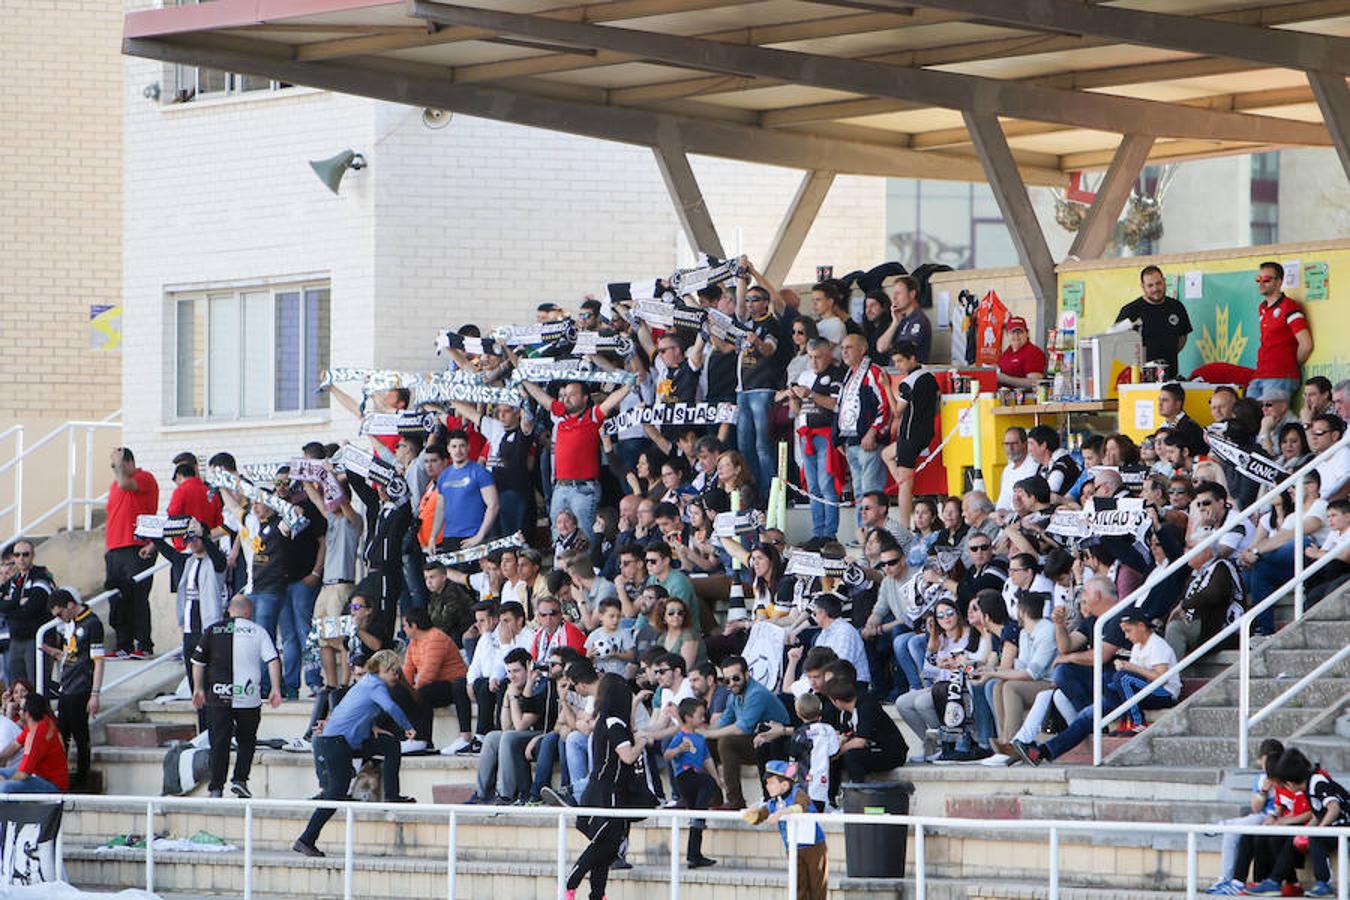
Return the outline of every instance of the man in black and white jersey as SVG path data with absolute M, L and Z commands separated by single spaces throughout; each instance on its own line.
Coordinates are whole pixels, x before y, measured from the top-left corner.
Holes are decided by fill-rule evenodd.
M 1063 503 L 1081 473 L 1080 467 L 1068 451 L 1062 448 L 1058 431 L 1051 426 L 1042 424 L 1034 427 L 1027 432 L 1027 446 L 1029 455 L 1039 467 L 1039 474 L 1050 487 L 1052 503 Z
M 900 379 L 894 382 L 895 399 L 894 416 L 896 441 L 883 454 L 883 458 L 891 468 L 897 487 L 897 504 L 901 523 L 908 527 L 913 514 L 913 476 L 919 457 L 928 447 L 934 436 L 934 426 L 939 407 L 940 389 L 935 376 L 921 365 L 919 348 L 913 341 L 900 341 L 891 351 L 900 372 Z
M 222 797 L 232 737 L 237 740 L 238 749 L 231 790 L 238 798 L 252 797 L 247 784 L 253 759 L 262 701 L 261 686 L 264 665 L 269 669 L 271 687 L 269 701 L 273 709 L 281 704 L 281 663 L 270 635 L 251 619 L 252 603 L 244 594 L 238 594 L 230 601 L 227 618 L 207 626 L 193 653 L 194 707 L 207 709 L 210 740 L 210 768 L 209 797 Z
M 59 651 L 44 646 L 42 650 L 61 660 L 60 694 L 57 704 L 59 729 L 63 740 L 74 740 L 77 748 L 77 767 L 71 782 L 71 790 L 80 791 L 87 789 L 91 748 L 89 717 L 99 712 L 99 700 L 104 670 L 104 629 L 101 621 L 83 602 L 79 591 L 71 587 L 62 587 L 52 594 L 49 605 L 53 617 L 59 619 L 62 641 Z

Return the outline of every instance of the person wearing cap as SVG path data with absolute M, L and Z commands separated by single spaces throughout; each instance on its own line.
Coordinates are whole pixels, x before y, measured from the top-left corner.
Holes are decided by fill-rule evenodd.
M 1285 424 L 1300 422 L 1298 418 L 1290 409 L 1291 394 L 1283 387 L 1274 387 L 1265 389 L 1260 399 L 1262 414 L 1260 430 L 1256 439 L 1259 445 L 1274 458 L 1279 458 L 1279 435 Z
M 555 302 L 544 302 L 537 305 L 536 316 L 536 321 L 541 324 L 552 322 L 560 321 L 565 318 L 565 310 Z
M 806 788 L 802 783 L 797 764 L 784 759 L 775 759 L 765 763 L 765 789 L 770 798 L 746 810 L 741 817 L 750 825 L 765 823 L 778 826 L 785 850 L 789 845 L 789 832 L 785 816 L 815 809 Z M 813 827 L 799 827 L 793 830 L 793 838 L 797 845 L 797 900 L 825 900 L 827 893 L 828 871 L 828 853 L 823 830 L 818 823 Z
M 1164 363 L 1166 377 L 1177 377 L 1179 354 L 1193 329 L 1185 305 L 1175 298 L 1166 296 L 1166 280 L 1161 269 L 1155 265 L 1148 265 L 1140 271 L 1141 296 L 1121 307 L 1115 321 L 1130 320 L 1140 329 L 1145 361 Z
M 79 591 L 72 587 L 62 587 L 53 593 L 49 604 L 52 615 L 60 620 L 61 648 L 54 652 L 45 646 L 43 650 L 62 662 L 58 708 L 58 725 L 62 740 L 68 742 L 73 739 L 77 748 L 77 765 L 70 787 L 77 791 L 87 788 L 91 749 L 89 717 L 97 714 L 104 670 L 104 630 L 102 622 L 84 602 Z
M 1145 727 L 1144 711 L 1154 709 L 1165 709 L 1174 706 L 1181 690 L 1181 678 L 1176 671 L 1177 657 L 1166 641 L 1155 633 L 1145 611 L 1132 606 L 1120 614 L 1117 621 L 1132 646 L 1128 660 L 1114 659 L 1115 668 L 1103 690 L 1103 713 L 1111 710 L 1136 696 L 1159 676 L 1168 675 L 1167 679 L 1121 716 L 1114 734 L 1133 735 Z M 1012 745 L 1018 757 L 1029 764 L 1038 765 L 1062 756 L 1092 733 L 1094 718 L 1093 706 L 1089 704 L 1081 710 L 1063 731 L 1043 745 L 1014 740 Z
M 1024 317 L 1014 316 L 1008 319 L 1004 332 L 1008 340 L 1008 345 L 999 357 L 997 381 L 1001 385 L 1017 388 L 1034 389 L 1045 376 L 1047 357 L 1045 352 L 1030 341 L 1028 325 Z

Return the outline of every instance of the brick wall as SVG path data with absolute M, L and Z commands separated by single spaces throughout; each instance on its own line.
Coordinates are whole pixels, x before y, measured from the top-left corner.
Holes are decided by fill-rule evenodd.
M 29 3 L 7 5 L 0 37 L 0 53 L 6 61 L 5 89 L 0 95 L 0 120 L 3 124 L 4 165 L 0 169 L 0 236 L 0 329 L 10 350 L 0 356 L 0 429 L 18 419 L 52 416 L 62 419 L 107 416 L 120 402 L 121 355 L 90 350 L 89 306 L 119 303 L 120 272 L 122 79 L 118 42 L 121 26 L 120 6 L 96 0 L 69 0 L 60 5 Z M 23 385 L 41 383 L 43 390 L 24 390 Z

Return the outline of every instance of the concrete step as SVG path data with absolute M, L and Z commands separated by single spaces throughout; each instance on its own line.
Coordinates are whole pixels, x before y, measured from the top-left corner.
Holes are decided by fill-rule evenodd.
M 1195 707 L 1185 711 L 1183 715 L 1152 726 L 1160 734 L 1203 736 L 1236 736 L 1239 711 L 1234 707 Z M 1263 734 L 1278 735 L 1290 735 L 1323 714 L 1324 710 L 1313 708 L 1287 707 L 1274 711 L 1260 724 L 1259 729 Z
M 1148 763 L 1155 765 L 1194 765 L 1200 761 L 1223 761 L 1218 764 L 1234 766 L 1238 759 L 1237 737 L 1235 733 L 1226 737 L 1159 735 L 1153 738 L 1150 746 L 1127 747 L 1109 762 L 1126 765 Z M 1333 771 L 1344 771 L 1350 763 L 1350 744 L 1336 736 L 1297 739 L 1292 745 L 1302 748 L 1318 747 L 1316 758 L 1327 768 Z M 1261 739 L 1271 735 L 1256 735 L 1249 739 L 1249 759 L 1255 761 Z
M 196 736 L 197 730 L 195 720 L 191 725 L 172 723 L 110 723 L 105 726 L 105 745 L 113 747 L 148 748 L 162 747 L 175 740 L 190 740 Z
M 1286 704 L 1286 708 L 1310 708 L 1323 709 L 1350 691 L 1350 676 L 1329 676 L 1312 682 Z M 1237 677 L 1230 677 L 1211 685 L 1208 689 L 1198 693 L 1191 701 L 1192 706 L 1233 708 L 1238 704 L 1240 697 L 1240 688 Z M 1301 675 L 1289 678 L 1252 680 L 1250 684 L 1250 700 L 1253 712 L 1269 703 L 1294 684 Z
M 1297 678 L 1303 676 L 1328 660 L 1333 654 L 1329 649 L 1288 649 L 1282 647 L 1262 648 L 1253 655 L 1251 673 L 1253 677 Z M 1350 659 L 1346 659 L 1326 673 L 1326 677 L 1343 677 L 1350 676 Z
M 1024 796 L 1012 794 L 990 794 L 985 796 L 950 799 L 947 804 L 947 814 L 952 817 L 992 819 L 1050 819 L 1134 822 L 1161 822 L 1192 823 L 1213 822 L 1246 812 L 1238 803 L 1218 801 L 1200 802 L 1196 801 L 1140 800 L 1070 796 L 1061 797 Z
M 1289 645 L 1291 649 L 1298 647 L 1309 649 L 1338 650 L 1350 642 L 1350 620 L 1319 620 L 1316 628 L 1300 629 L 1300 639 Z
M 358 813 L 354 819 L 355 895 L 364 897 L 444 895 L 448 833 L 445 821 L 423 819 L 424 812 L 412 806 L 396 815 Z M 532 825 L 517 818 L 462 816 L 456 826 L 461 896 L 504 898 L 551 896 L 557 831 L 552 819 Z M 1068 886 L 1135 891 L 1142 888 L 1181 889 L 1185 878 L 1184 836 L 1113 835 L 1105 831 L 1061 834 L 1061 884 Z M 1044 834 L 983 830 L 972 831 L 927 831 L 925 845 L 930 878 L 980 879 L 987 885 L 1025 880 L 1034 886 L 1047 875 L 1048 851 Z M 342 818 L 334 818 L 319 844 L 331 857 L 313 861 L 287 851 L 306 820 L 305 811 L 255 810 L 254 823 L 254 886 L 261 892 L 340 893 Z M 717 886 L 735 896 L 771 896 L 744 891 L 757 888 L 783 890 L 783 854 L 776 830 L 714 820 L 704 838 L 705 853 L 720 861 L 716 869 L 681 873 L 682 896 L 707 896 L 701 885 Z M 81 809 L 75 799 L 65 824 L 66 861 L 106 865 L 105 885 L 144 884 L 144 851 L 97 852 L 93 848 L 114 834 L 144 830 L 144 807 L 130 802 L 125 809 Z M 156 853 L 156 885 L 168 890 L 237 893 L 242 886 L 242 851 L 217 854 Z M 646 821 L 633 826 L 628 857 L 636 869 L 617 875 L 619 888 L 609 896 L 631 897 L 669 883 L 669 826 Z M 166 812 L 156 816 L 156 832 L 183 836 L 204 829 L 242 847 L 243 815 L 234 809 L 227 813 Z M 865 886 L 864 896 L 884 896 L 902 886 L 887 879 L 856 884 L 847 879 L 842 827 L 827 826 L 827 844 L 839 891 Z M 1217 868 L 1217 839 L 1200 839 L 1199 871 L 1206 878 Z M 580 834 L 568 828 L 567 857 L 573 860 L 585 843 Z M 488 889 L 476 877 L 491 873 L 498 876 Z M 912 833 L 907 853 L 912 875 L 914 855 Z M 74 881 L 86 880 L 82 870 L 69 869 Z

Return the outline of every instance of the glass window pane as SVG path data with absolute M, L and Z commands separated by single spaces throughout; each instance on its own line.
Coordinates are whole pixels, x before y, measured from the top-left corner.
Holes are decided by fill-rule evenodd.
M 266 417 L 271 411 L 272 382 L 271 377 L 272 302 L 270 291 L 244 293 L 241 298 L 244 322 L 241 330 L 244 337 L 241 372 L 243 379 L 242 390 L 243 396 L 242 415 L 246 417 Z
M 176 413 L 179 418 L 202 418 L 205 414 L 204 392 L 205 388 L 206 318 L 202 299 L 179 300 L 175 305 L 177 314 L 177 342 Z
M 240 337 L 239 300 L 234 294 L 209 297 L 209 370 L 208 410 L 211 418 L 235 419 L 239 414 L 240 378 Z
M 282 292 L 275 296 L 275 333 L 273 354 L 274 366 L 274 411 L 294 411 L 301 408 L 300 400 L 301 382 L 300 374 L 301 356 L 301 297 L 299 292 Z
M 269 78 L 245 74 L 237 76 L 238 89 L 245 92 L 250 91 L 255 91 L 270 90 L 272 86 L 272 82 Z
M 228 75 L 223 71 L 209 68 L 199 67 L 197 78 L 197 91 L 198 95 L 226 92 Z
M 319 409 L 328 407 L 328 391 L 317 392 L 319 373 L 329 367 L 330 329 L 330 288 L 305 290 L 305 335 L 303 385 L 304 409 Z
M 974 268 L 994 268 L 1018 265 L 1018 257 L 1008 229 L 1002 221 L 990 223 L 986 222 L 975 222 L 975 243 L 972 264 Z

